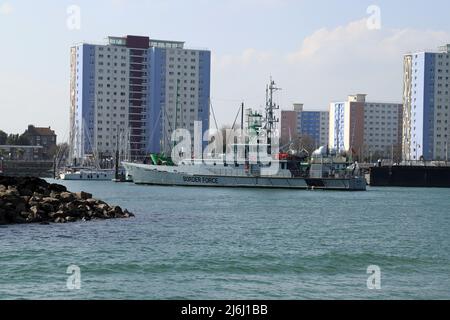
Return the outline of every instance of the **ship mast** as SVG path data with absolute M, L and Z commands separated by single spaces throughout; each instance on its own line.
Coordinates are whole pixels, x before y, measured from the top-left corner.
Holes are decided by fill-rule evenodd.
M 271 77 L 269 86 L 267 86 L 266 91 L 266 112 L 265 127 L 267 135 L 267 142 L 268 146 L 267 150 L 269 155 L 273 154 L 272 153 L 272 140 L 274 133 L 276 125 L 279 121 L 275 114 L 275 111 L 280 109 L 280 107 L 274 103 L 273 98 L 274 92 L 281 90 L 281 88 L 276 87 L 275 80 L 274 82 Z

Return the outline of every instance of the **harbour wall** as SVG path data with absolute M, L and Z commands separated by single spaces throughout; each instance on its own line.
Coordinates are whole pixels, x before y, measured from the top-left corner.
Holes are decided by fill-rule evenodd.
M 27 161 L 5 160 L 0 160 L 0 173 L 4 176 L 27 177 L 32 177 L 49 178 L 53 177 L 53 161 Z
M 389 167 L 376 167 L 370 168 L 370 185 L 378 187 L 427 187 L 446 188 L 450 188 L 450 167 L 441 167 L 411 166 L 391 166 Z

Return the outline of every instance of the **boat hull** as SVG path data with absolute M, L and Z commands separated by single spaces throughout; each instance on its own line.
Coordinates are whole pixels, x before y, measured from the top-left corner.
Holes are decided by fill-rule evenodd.
M 364 177 L 350 178 L 311 179 L 297 178 L 274 177 L 236 176 L 227 176 L 200 174 L 192 174 L 181 172 L 167 171 L 159 170 L 154 166 L 124 163 L 128 175 L 132 176 L 134 183 L 138 184 L 171 186 L 215 187 L 252 188 L 296 189 L 336 190 L 349 191 L 366 191 L 366 181 Z
M 111 172 L 104 172 L 100 173 L 92 172 L 94 173 L 85 172 L 81 173 L 77 172 L 73 173 L 64 173 L 60 174 L 60 179 L 63 180 L 73 180 L 94 181 L 112 181 L 113 178 L 114 180 L 115 174 Z

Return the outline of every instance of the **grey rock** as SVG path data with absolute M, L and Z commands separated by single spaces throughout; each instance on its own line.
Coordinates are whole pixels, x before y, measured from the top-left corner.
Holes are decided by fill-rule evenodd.
M 50 197 L 46 197 L 42 199 L 43 204 L 44 203 L 47 203 L 53 205 L 59 205 L 61 201 L 56 198 Z
M 75 200 L 75 196 L 72 193 L 68 192 L 62 192 L 60 195 L 61 200 L 67 202 L 69 202 Z
M 58 192 L 52 191 L 49 196 L 49 197 L 57 199 L 60 199 L 60 192 Z
M 109 206 L 106 204 L 101 204 L 97 206 L 97 209 L 100 211 L 104 211 L 109 209 Z
M 20 194 L 16 187 L 8 186 L 8 188 L 4 193 L 3 191 L 4 195 L 9 196 L 13 196 L 20 197 Z
M 49 184 L 44 180 L 36 178 L 13 178 L 0 176 L 0 224 L 23 223 L 37 223 L 48 224 L 49 222 L 60 223 L 73 222 L 81 220 L 88 221 L 95 219 L 101 219 L 124 218 L 133 217 L 134 215 L 118 206 L 110 206 L 106 202 L 92 198 L 92 194 L 85 192 L 72 193 L 67 191 L 66 187 L 55 184 Z
M 26 196 L 30 197 L 33 196 L 33 192 L 29 189 L 25 188 L 19 190 L 21 196 Z
M 90 194 L 82 191 L 80 192 L 75 193 L 75 195 L 78 199 L 82 200 L 86 200 L 92 198 L 92 194 Z

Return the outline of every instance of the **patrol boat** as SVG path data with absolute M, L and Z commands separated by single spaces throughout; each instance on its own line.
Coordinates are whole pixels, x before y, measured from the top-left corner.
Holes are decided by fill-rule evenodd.
M 201 159 L 186 157 L 175 165 L 168 160 L 162 159 L 152 155 L 152 164 L 143 164 L 128 162 L 122 163 L 131 179 L 136 184 L 171 186 L 256 188 L 323 190 L 365 191 L 367 183 L 360 171 L 357 163 L 349 166 L 345 159 L 326 147 L 322 147 L 314 152 L 311 157 L 303 152 L 292 148 L 286 153 L 273 152 L 272 141 L 275 131 L 275 125 L 280 121 L 275 115 L 275 110 L 280 108 L 273 103 L 273 94 L 277 89 L 272 79 L 266 91 L 266 111 L 265 117 L 257 114 L 249 114 L 247 131 L 251 131 L 250 137 L 240 144 L 236 143 L 232 144 L 233 153 L 217 155 Z M 263 162 L 258 153 L 262 149 L 268 152 Z M 242 160 L 238 160 L 240 152 Z M 309 157 L 311 161 L 306 161 Z

